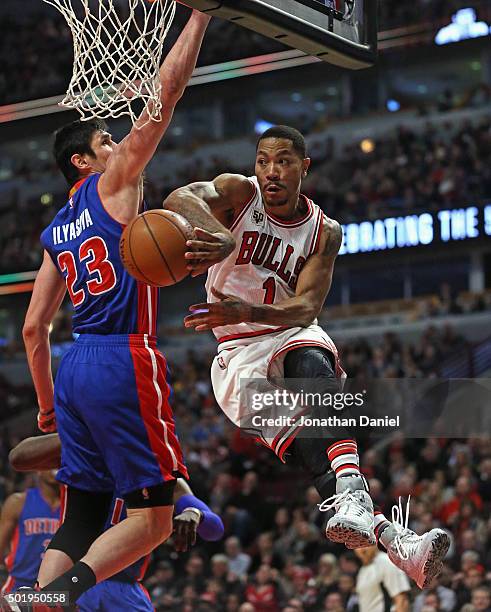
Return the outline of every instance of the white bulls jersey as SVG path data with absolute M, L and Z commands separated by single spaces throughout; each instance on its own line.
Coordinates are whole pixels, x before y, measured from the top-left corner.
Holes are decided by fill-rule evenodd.
M 320 208 L 303 195 L 308 210 L 302 218 L 290 222 L 281 220 L 267 213 L 264 204 L 256 176 L 249 178 L 255 189 L 253 197 L 240 213 L 230 228 L 237 242 L 236 250 L 227 258 L 209 269 L 206 287 L 209 302 L 218 301 L 211 292 L 212 286 L 221 292 L 238 296 L 248 302 L 256 304 L 274 304 L 294 296 L 299 274 L 309 256 L 315 252 L 318 246 L 322 228 L 323 214 Z M 287 326 L 277 327 L 254 323 L 241 323 L 215 328 L 213 331 L 220 342 L 234 339 L 258 336 L 287 328 Z

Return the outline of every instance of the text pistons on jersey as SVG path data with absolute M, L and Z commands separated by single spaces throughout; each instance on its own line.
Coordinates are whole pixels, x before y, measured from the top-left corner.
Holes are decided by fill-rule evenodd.
M 235 265 L 245 265 L 251 263 L 256 266 L 260 266 L 275 273 L 282 280 L 293 290 L 295 290 L 299 273 L 302 269 L 306 261 L 305 257 L 300 256 L 296 258 L 294 256 L 295 250 L 293 246 L 288 243 L 284 248 L 284 255 L 277 257 L 277 253 L 283 251 L 283 240 L 276 236 L 256 231 L 243 231 L 241 244 Z
M 54 535 L 58 529 L 60 523 L 59 519 L 45 518 L 31 518 L 24 520 L 24 531 L 27 536 L 43 534 Z
M 88 227 L 94 225 L 90 215 L 89 210 L 85 208 L 76 220 L 66 224 L 55 226 L 52 228 L 53 240 L 54 246 L 74 239 L 80 236 L 83 231 Z

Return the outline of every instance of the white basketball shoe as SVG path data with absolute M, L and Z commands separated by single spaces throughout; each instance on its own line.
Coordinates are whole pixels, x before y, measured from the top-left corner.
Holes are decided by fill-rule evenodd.
M 336 513 L 327 521 L 326 532 L 326 537 L 334 542 L 345 544 L 348 549 L 367 547 L 375 544 L 373 504 L 367 489 L 363 476 L 356 474 L 338 477 L 336 484 L 336 494 L 319 505 L 319 510 L 325 512 L 334 509 Z
M 399 506 L 395 505 L 392 510 L 392 524 L 384 530 L 380 536 L 380 540 L 386 549 L 390 560 L 416 582 L 419 588 L 423 589 L 429 587 L 433 581 L 439 574 L 443 567 L 443 561 L 448 551 L 450 544 L 450 536 L 441 529 L 436 528 L 420 536 L 408 528 L 409 510 L 409 498 L 407 503 L 405 521 L 402 520 L 403 513 L 401 499 L 399 499 Z

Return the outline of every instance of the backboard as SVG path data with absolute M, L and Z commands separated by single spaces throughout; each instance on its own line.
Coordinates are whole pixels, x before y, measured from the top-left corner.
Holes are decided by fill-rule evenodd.
M 375 62 L 377 46 L 377 0 L 186 0 L 186 4 L 209 14 L 223 18 L 255 31 L 332 64 L 352 69 L 358 69 L 370 66 Z

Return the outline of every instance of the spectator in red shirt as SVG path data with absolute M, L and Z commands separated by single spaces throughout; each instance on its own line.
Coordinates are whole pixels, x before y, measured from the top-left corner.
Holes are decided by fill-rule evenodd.
M 481 497 L 473 488 L 471 481 L 467 476 L 462 476 L 457 479 L 455 487 L 455 496 L 447 502 L 443 507 L 440 514 L 440 518 L 445 524 L 450 525 L 457 519 L 463 502 L 469 500 L 474 503 L 475 507 L 480 511 L 482 510 L 483 504 Z
M 263 564 L 259 568 L 255 575 L 255 580 L 247 585 L 245 595 L 248 602 L 254 606 L 255 612 L 280 612 L 279 599 L 280 599 L 279 588 L 274 578 L 274 573 L 269 565 Z

